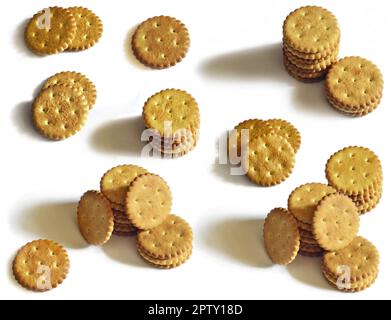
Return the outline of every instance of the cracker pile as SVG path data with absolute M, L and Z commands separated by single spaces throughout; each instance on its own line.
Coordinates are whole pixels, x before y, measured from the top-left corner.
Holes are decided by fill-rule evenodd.
M 361 215 L 369 212 L 375 208 L 379 203 L 382 196 L 383 174 L 381 161 L 375 153 L 367 148 L 359 147 L 348 147 L 334 154 L 329 160 L 326 167 L 326 176 L 329 184 L 339 191 L 350 197 L 356 205 Z
M 65 280 L 69 271 L 70 264 L 67 252 L 62 245 L 50 240 L 36 240 L 25 245 L 19 250 L 14 259 L 12 267 L 14 276 L 20 285 L 27 289 L 38 292 L 48 291 L 55 288 Z
M 89 9 L 81 7 L 62 8 L 60 7 L 51 7 L 41 11 L 34 15 L 28 24 L 25 31 L 25 40 L 28 47 L 35 53 L 39 55 L 48 55 L 60 53 L 66 51 L 80 51 L 85 50 L 95 45 L 101 38 L 103 31 L 103 24 L 99 17 Z
M 87 121 L 88 114 L 96 102 L 97 96 L 97 91 L 95 85 L 85 76 L 76 72 L 61 72 L 51 77 L 45 82 L 41 91 L 33 103 L 32 112 L 33 123 L 37 130 L 44 136 L 52 140 L 64 140 L 74 135 L 80 131 Z
M 100 191 L 89 191 L 84 194 L 79 202 L 77 214 L 80 232 L 88 243 L 99 246 L 106 244 L 111 238 L 113 234 L 124 237 L 137 236 L 137 248 L 140 255 L 146 262 L 160 269 L 171 269 L 179 266 L 184 263 L 190 258 L 192 251 L 193 234 L 192 229 L 186 221 L 179 217 L 171 214 L 172 204 L 172 197 L 170 189 L 164 180 L 160 177 L 150 173 L 142 167 L 131 165 L 123 165 L 114 168 L 105 173 L 101 180 Z
M 228 151 L 230 159 L 241 157 L 242 165 L 248 178 L 256 184 L 266 187 L 275 186 L 285 181 L 292 173 L 296 162 L 295 157 L 301 146 L 301 136 L 298 130 L 289 122 L 280 119 L 266 120 L 253 119 L 245 121 L 236 126 L 230 136 L 228 146 Z
M 190 44 L 190 40 L 189 33 L 185 25 L 180 21 L 172 17 L 164 16 L 158 16 L 149 19 L 140 24 L 136 30 L 132 38 L 132 46 L 133 52 L 137 59 L 146 66 L 155 69 L 162 69 L 172 67 L 181 61 L 187 54 Z
M 289 14 L 284 23 L 283 28 L 283 40 L 284 62 L 286 68 L 289 74 L 300 81 L 308 82 L 317 81 L 323 79 L 329 68 L 337 59 L 339 50 L 340 36 L 340 31 L 337 19 L 332 13 L 325 9 L 317 6 L 306 6 L 298 9 Z
M 182 90 L 172 89 L 168 89 L 160 92 L 149 98 L 145 104 L 143 110 L 143 117 L 146 128 L 147 127 L 150 140 L 149 144 L 155 152 L 164 157 L 171 158 L 181 157 L 187 154 L 196 147 L 198 141 L 200 128 L 200 112 L 196 100 L 188 93 Z
M 288 200 L 288 209 L 279 208 L 275 209 L 268 215 L 264 225 L 264 239 L 266 251 L 273 262 L 277 264 L 286 265 L 294 261 L 298 254 L 309 257 L 323 257 L 322 271 L 328 282 L 338 289 L 347 292 L 358 292 L 370 287 L 375 281 L 378 274 L 379 254 L 375 246 L 368 241 L 358 235 L 360 224 L 360 215 L 371 210 L 379 203 L 381 195 L 382 174 L 381 163 L 377 156 L 368 149 L 360 147 L 350 147 L 342 150 L 333 155 L 327 163 L 326 173 L 329 185 L 318 183 L 311 183 L 300 186 L 291 193 Z
M 364 116 L 376 110 L 381 101 L 384 84 L 383 77 L 381 72 L 376 65 L 366 59 L 359 57 L 346 57 L 333 65 L 328 73 L 325 85 L 328 101 L 335 109 L 345 114 L 353 116 Z

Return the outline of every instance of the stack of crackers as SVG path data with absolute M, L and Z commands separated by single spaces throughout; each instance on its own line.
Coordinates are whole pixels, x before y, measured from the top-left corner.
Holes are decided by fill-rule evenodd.
M 144 106 L 143 113 L 144 122 L 148 130 L 149 141 L 149 145 L 154 152 L 164 157 L 173 158 L 183 156 L 196 147 L 199 138 L 200 122 L 200 114 L 197 102 L 192 96 L 183 90 L 171 89 L 166 89 L 154 95 L 148 99 Z
M 93 46 L 100 40 L 103 30 L 103 24 L 99 17 L 89 9 L 81 7 L 64 8 L 58 7 L 51 7 L 41 11 L 34 15 L 28 24 L 25 31 L 25 40 L 28 47 L 35 53 L 39 55 L 48 55 L 55 54 L 66 51 L 80 51 L 85 50 Z
M 140 24 L 137 28 L 132 38 L 132 46 L 133 52 L 137 59 L 146 66 L 156 69 L 162 69 L 172 67 L 181 61 L 187 54 L 190 44 L 190 40 L 189 33 L 185 25 L 180 21 L 172 17 L 164 16 L 158 16 L 149 19 Z
M 284 23 L 283 28 L 283 40 L 284 62 L 286 68 L 289 74 L 300 81 L 309 82 L 320 80 L 324 78 L 329 68 L 337 59 L 339 50 L 340 36 L 340 31 L 337 19 L 332 13 L 325 9 L 317 6 L 306 6 L 298 9 L 289 14 Z
M 298 130 L 289 122 L 280 119 L 266 120 L 253 119 L 245 121 L 236 126 L 229 138 L 228 149 L 229 157 L 231 163 L 236 163 L 235 159 L 239 158 L 244 172 L 250 180 L 259 185 L 267 187 L 278 185 L 287 179 L 291 174 L 294 168 L 296 162 L 295 157 L 301 146 L 301 136 Z
M 347 57 L 334 64 L 328 73 L 325 86 L 328 100 L 331 105 L 337 110 L 345 114 L 353 116 L 364 116 L 374 111 L 380 104 L 383 92 L 384 83 L 382 74 L 376 65 L 366 59 L 359 57 Z
M 278 264 L 286 265 L 294 261 L 298 254 L 310 257 L 323 257 L 322 270 L 327 281 L 340 290 L 348 292 L 356 292 L 364 290 L 374 283 L 378 274 L 379 254 L 375 246 L 365 239 L 359 236 L 360 216 L 376 206 L 380 199 L 381 194 L 382 174 L 381 163 L 377 156 L 368 149 L 360 147 L 350 147 L 342 150 L 333 155 L 328 162 L 326 170 L 329 185 L 318 183 L 311 183 L 300 186 L 291 193 L 288 200 L 288 209 L 278 208 L 273 210 L 268 216 L 264 225 L 264 240 L 266 250 L 272 261 Z
M 41 91 L 34 101 L 32 108 L 32 114 L 33 122 L 37 130 L 44 136 L 52 140 L 64 140 L 78 133 L 86 123 L 89 112 L 93 107 L 96 102 L 97 96 L 97 91 L 95 85 L 85 76 L 80 73 L 74 72 L 61 72 L 51 77 L 45 82 Z
M 381 162 L 377 155 L 372 151 L 366 148 L 360 147 L 348 147 L 334 154 L 329 160 L 326 167 L 326 177 L 330 185 L 340 192 L 345 194 L 353 200 L 357 207 L 361 215 L 369 212 L 375 208 L 380 202 L 382 195 L 383 174 Z
M 88 243 L 101 246 L 108 242 L 113 234 L 121 236 L 137 235 L 137 245 L 140 256 L 147 262 L 158 268 L 169 269 L 177 267 L 188 260 L 192 252 L 193 233 L 189 224 L 181 218 L 171 214 L 172 204 L 172 197 L 169 187 L 161 177 L 150 173 L 142 167 L 131 165 L 122 165 L 114 168 L 105 173 L 101 180 L 101 191 L 89 191 L 82 196 L 78 208 L 78 222 L 80 231 Z

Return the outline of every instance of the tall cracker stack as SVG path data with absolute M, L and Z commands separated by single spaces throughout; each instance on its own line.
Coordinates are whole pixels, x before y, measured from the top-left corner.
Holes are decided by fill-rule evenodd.
M 337 61 L 339 51 L 340 35 L 340 31 L 337 19 L 332 13 L 325 9 L 317 6 L 306 6 L 293 11 L 286 19 L 283 26 L 283 43 L 284 63 L 288 73 L 299 81 L 308 82 L 318 81 L 324 78 L 330 66 Z

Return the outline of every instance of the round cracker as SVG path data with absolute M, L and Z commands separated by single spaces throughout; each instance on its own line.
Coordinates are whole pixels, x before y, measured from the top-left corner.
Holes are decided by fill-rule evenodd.
M 122 165 L 111 169 L 104 174 L 101 180 L 100 185 L 101 192 L 106 196 L 111 203 L 112 207 L 116 210 L 122 211 L 126 211 L 125 205 L 126 203 L 126 197 L 129 187 L 134 180 L 136 178 L 140 175 L 148 173 L 148 171 L 141 167 L 133 165 Z
M 265 125 L 269 128 L 268 133 L 274 133 L 286 138 L 291 145 L 295 152 L 298 152 L 301 146 L 301 135 L 297 128 L 287 121 L 286 120 L 278 119 L 271 119 L 273 120 L 269 120 L 265 121 Z
M 277 134 L 269 134 L 255 137 L 250 141 L 249 148 L 245 154 L 245 162 L 244 166 L 247 174 L 250 180 L 259 185 L 267 187 L 279 184 L 286 180 L 292 172 L 295 165 L 295 153 L 290 143 L 283 137 Z
M 378 251 L 374 245 L 363 237 L 356 237 L 348 246 L 336 252 L 329 252 L 324 255 L 323 261 L 323 265 L 327 272 L 335 278 L 339 276 L 341 267 L 349 268 L 352 281 L 359 281 L 370 277 L 377 273 L 379 262 L 379 255 Z
M 148 263 L 153 266 L 157 268 L 164 269 L 172 269 L 180 266 L 186 262 L 190 257 L 192 253 L 192 248 L 187 251 L 179 256 L 172 258 L 164 259 L 157 259 L 148 255 L 146 252 L 144 252 L 142 248 L 138 247 L 138 252 L 143 259 Z
M 70 43 L 67 50 L 72 51 L 79 51 L 88 49 L 95 45 L 100 39 L 102 35 L 103 31 L 103 24 L 101 20 L 95 13 L 90 10 L 86 8 L 80 7 L 72 7 L 68 9 L 71 13 L 75 20 L 77 31 L 75 36 Z
M 340 29 L 336 17 L 329 11 L 323 8 L 316 6 L 307 6 L 294 10 L 285 20 L 283 28 L 284 37 L 284 41 L 290 45 L 294 50 L 305 53 L 310 53 L 329 52 L 336 48 L 339 44 L 340 38 Z
M 145 65 L 152 68 L 159 69 L 168 68 L 173 66 L 180 62 L 187 54 L 190 44 L 190 39 L 188 31 L 185 25 L 180 21 L 174 18 L 166 16 L 157 16 L 149 19 L 140 24 L 133 35 L 132 42 L 132 48 L 135 55 L 138 60 Z
M 34 101 L 32 109 L 34 125 L 40 133 L 49 139 L 54 140 L 64 140 L 78 133 L 84 125 L 87 120 L 88 114 L 88 105 L 87 100 L 84 94 L 75 88 L 67 85 L 56 85 L 43 90 Z
M 25 40 L 28 47 L 35 53 L 41 55 L 47 55 L 62 52 L 68 48 L 76 33 L 76 22 L 70 11 L 66 9 L 58 7 L 50 7 L 35 14 L 28 24 L 25 31 Z
M 89 244 L 101 246 L 108 242 L 110 239 L 114 229 L 114 218 L 110 203 L 100 192 L 94 191 L 87 191 L 82 197 L 79 203 L 77 211 L 78 221 L 79 228 L 84 238 Z
M 381 72 L 375 64 L 368 60 L 360 57 L 347 57 L 342 59 L 333 65 L 328 73 L 325 85 L 328 93 L 337 104 L 350 108 L 355 108 L 373 105 L 374 103 L 379 104 L 381 99 L 384 85 L 384 81 Z
M 300 235 L 296 221 L 290 213 L 286 209 L 278 208 L 270 212 L 265 221 L 263 233 L 264 235 L 264 241 L 266 250 L 271 260 L 276 264 L 287 265 L 291 263 L 296 257 L 300 248 Z
M 193 239 L 193 231 L 189 224 L 183 219 L 174 215 L 169 215 L 162 224 L 155 228 L 147 231 L 140 231 L 137 238 L 138 245 L 142 250 L 145 253 L 152 258 L 164 260 L 179 257 L 191 250 Z
M 44 84 L 42 89 L 46 89 L 52 86 L 57 85 L 66 85 L 74 87 L 81 91 L 85 96 L 87 100 L 90 111 L 96 102 L 97 96 L 97 92 L 96 87 L 93 82 L 89 80 L 86 76 L 80 73 L 76 72 L 62 72 L 56 74 L 48 79 Z
M 172 205 L 172 197 L 170 189 L 166 182 L 159 176 L 151 174 L 145 174 L 137 177 L 130 185 L 126 198 L 126 212 L 130 220 L 135 227 L 141 230 L 148 230 L 159 226 L 167 217 L 171 213 Z
M 326 167 L 326 176 L 330 185 L 345 194 L 352 195 L 356 195 L 368 191 L 380 182 L 382 178 L 382 169 L 380 161 L 376 154 L 367 148 L 359 147 L 348 147 L 334 154 L 329 160 Z
M 320 183 L 310 183 L 301 186 L 294 190 L 289 197 L 288 202 L 288 208 L 295 218 L 301 222 L 309 225 L 313 223 L 313 219 L 314 213 L 320 201 L 327 195 L 337 192 L 334 188 Z
M 37 291 L 47 291 L 57 287 L 59 285 L 64 281 L 68 273 L 70 265 L 68 255 L 64 247 L 50 240 L 37 240 L 27 244 L 19 250 L 13 262 L 13 273 L 17 281 L 24 287 L 30 290 Z M 46 282 L 50 276 L 50 283 L 46 283 Z

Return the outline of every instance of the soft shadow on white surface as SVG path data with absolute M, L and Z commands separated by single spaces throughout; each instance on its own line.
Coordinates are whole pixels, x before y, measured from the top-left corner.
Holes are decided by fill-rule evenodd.
M 31 100 L 26 102 L 22 102 L 16 105 L 13 110 L 12 115 L 12 119 L 13 123 L 18 130 L 22 133 L 36 139 L 40 140 L 44 139 L 37 131 L 34 126 L 32 119 L 32 104 Z
M 141 140 L 142 133 L 145 129 L 145 126 L 142 117 L 135 117 L 125 119 L 113 120 L 104 124 L 93 133 L 90 140 L 92 146 L 97 152 L 109 154 L 126 155 L 140 155 L 142 150 L 145 145 Z
M 225 81 L 259 81 L 263 80 L 270 81 L 287 81 L 287 74 L 283 65 L 282 43 L 276 43 L 224 54 L 210 58 L 201 65 L 201 72 L 209 78 Z
M 73 202 L 66 202 L 62 203 L 42 203 L 23 210 L 18 220 L 19 226 L 23 230 L 32 234 L 37 238 L 40 238 L 53 240 L 63 245 L 68 248 L 75 249 L 79 249 L 87 247 L 87 244 L 81 235 L 77 223 L 77 203 Z
M 110 258 L 122 264 L 137 267 L 143 268 L 147 268 L 150 266 L 142 260 L 137 251 L 137 246 L 135 237 L 121 237 L 113 235 L 109 242 L 102 247 L 105 254 Z
M 322 274 L 321 267 L 321 258 L 316 258 L 306 257 L 298 255 L 294 262 L 287 266 L 288 271 L 292 277 L 301 282 L 310 286 L 315 287 L 322 289 L 334 290 L 327 282 Z
M 137 59 L 134 55 L 132 47 L 132 41 L 133 35 L 138 26 L 133 26 L 129 31 L 126 36 L 124 43 L 124 52 L 127 59 L 129 63 L 141 70 L 150 70 L 149 68 L 145 66 L 140 62 Z
M 205 230 L 205 238 L 204 240 L 207 246 L 221 254 L 221 253 L 239 263 L 256 268 L 267 268 L 272 266 L 272 263 L 263 247 L 262 234 L 264 219 L 235 219 L 231 218 L 216 222 Z
M 35 58 L 39 58 L 39 56 L 38 56 L 31 51 L 27 46 L 25 40 L 25 30 L 28 23 L 30 19 L 26 19 L 20 23 L 17 27 L 14 34 L 14 44 L 17 50 L 21 53 L 29 57 Z

